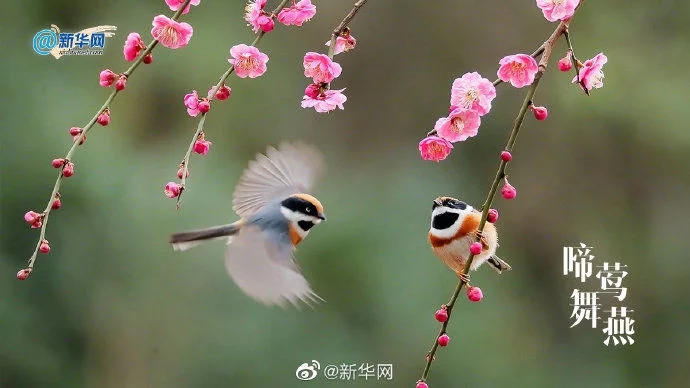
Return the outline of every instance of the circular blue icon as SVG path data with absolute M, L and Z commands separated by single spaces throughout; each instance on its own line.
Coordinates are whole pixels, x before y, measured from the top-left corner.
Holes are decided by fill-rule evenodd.
M 57 34 L 53 30 L 49 29 L 44 29 L 35 34 L 33 41 L 33 47 L 34 51 L 40 55 L 48 55 L 53 48 L 57 45 L 58 39 Z

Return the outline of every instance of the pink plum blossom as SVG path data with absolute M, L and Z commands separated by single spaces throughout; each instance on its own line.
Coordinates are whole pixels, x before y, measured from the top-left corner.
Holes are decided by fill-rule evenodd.
M 313 52 L 309 52 L 305 54 L 303 61 L 304 71 L 304 76 L 313 78 L 314 83 L 328 83 L 341 74 L 342 70 L 341 66 L 338 63 L 334 62 L 326 55 Z
M 192 117 L 195 117 L 201 113 L 199 109 L 199 97 L 197 91 L 193 89 L 192 93 L 186 94 L 184 97 L 184 104 L 187 109 L 188 114 Z
M 268 0 L 258 0 L 256 1 L 250 1 L 245 8 L 245 19 L 252 28 L 253 32 L 258 32 L 261 28 L 260 17 L 262 16 L 266 17 L 266 13 L 263 10 Z M 265 20 L 262 19 L 262 20 L 265 25 Z
M 475 110 L 481 116 L 487 114 L 491 108 L 491 102 L 496 96 L 496 91 L 493 83 L 476 72 L 464 74 L 461 78 L 455 79 L 452 85 L 450 102 L 451 106 L 460 107 Z
M 516 54 L 504 57 L 499 61 L 500 67 L 497 73 L 499 79 L 505 82 L 510 82 L 513 87 L 520 88 L 532 84 L 538 71 L 538 65 L 535 59 L 529 55 L 523 54 Z
M 138 33 L 134 32 L 128 34 L 123 50 L 124 58 L 128 61 L 132 61 L 139 55 L 140 51 L 146 48 L 146 47 L 141 37 Z
M 333 110 L 337 107 L 342 110 L 344 109 L 343 105 L 347 98 L 342 92 L 344 89 L 338 90 L 328 90 L 322 93 L 318 94 L 315 98 L 307 95 L 304 96 L 301 104 L 302 108 L 309 108 L 313 107 L 317 112 L 322 113 L 328 112 Z
M 424 160 L 429 160 L 438 162 L 445 159 L 450 153 L 454 146 L 449 141 L 438 136 L 429 136 L 419 142 L 419 149 L 421 156 Z
M 435 125 L 434 129 L 440 137 L 454 143 L 454 142 L 463 141 L 470 137 L 476 136 L 481 122 L 479 114 L 473 110 L 462 108 L 456 108 L 446 117 L 438 119 Z
M 175 49 L 185 47 L 189 42 L 193 34 L 193 30 L 192 26 L 184 22 L 180 23 L 163 15 L 159 15 L 154 18 L 152 23 L 153 27 L 151 33 L 154 39 L 156 39 L 164 46 L 171 49 Z
M 334 55 L 354 49 L 356 45 L 356 40 L 354 36 L 348 34 L 347 36 L 338 36 L 336 39 L 334 51 Z M 330 47 L 331 41 L 332 40 L 328 40 L 325 45 Z
M 118 76 L 117 74 L 113 72 L 109 69 L 104 69 L 106 70 L 101 71 L 99 75 L 99 84 L 104 87 L 108 87 L 112 85 L 117 80 Z
M 293 4 L 291 7 L 283 8 L 277 16 L 278 21 L 286 25 L 290 25 L 301 26 L 305 22 L 311 19 L 316 14 L 316 6 L 311 3 L 311 0 L 301 0 L 298 2 Z
M 228 59 L 229 63 L 233 64 L 236 75 L 241 78 L 255 78 L 261 76 L 266 72 L 267 68 L 266 64 L 270 58 L 267 55 L 261 52 L 256 47 L 240 44 L 230 48 L 230 54 L 233 59 Z
M 560 20 L 565 20 L 573 16 L 574 12 L 580 1 L 581 0 L 536 0 L 536 4 L 542 11 L 544 16 L 548 21 L 552 22 Z
M 166 3 L 172 11 L 178 11 L 182 6 L 185 2 L 185 0 L 165 0 Z M 199 5 L 201 0 L 191 0 L 187 7 L 183 10 L 182 14 L 186 14 L 189 12 L 191 5 L 195 6 Z
M 602 70 L 603 66 L 607 63 L 607 56 L 602 53 L 598 53 L 595 57 L 584 62 L 583 67 L 579 71 L 579 79 L 584 90 L 588 91 L 594 88 L 601 88 L 603 85 L 604 74 Z M 574 77 L 572 82 L 575 83 L 578 77 Z

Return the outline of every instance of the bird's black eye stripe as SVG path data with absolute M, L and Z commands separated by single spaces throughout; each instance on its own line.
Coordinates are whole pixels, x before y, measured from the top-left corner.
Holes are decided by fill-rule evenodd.
M 444 204 L 449 207 L 452 208 L 461 210 L 465 210 L 467 208 L 467 204 L 461 201 L 454 199 L 447 199 Z
M 314 206 L 310 202 L 305 200 L 301 198 L 292 196 L 287 198 L 281 202 L 281 205 L 293 211 L 312 215 L 316 215 L 316 210 Z

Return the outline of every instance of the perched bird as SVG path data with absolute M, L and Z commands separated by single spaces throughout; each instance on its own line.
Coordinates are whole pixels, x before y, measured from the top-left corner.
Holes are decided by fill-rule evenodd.
M 317 150 L 301 143 L 292 145 L 284 143 L 277 149 L 269 147 L 265 155 L 258 154 L 243 173 L 233 195 L 233 209 L 241 218 L 233 223 L 197 230 L 173 234 L 170 241 L 175 250 L 185 250 L 209 240 L 228 237 L 228 245 L 225 261 L 226 268 L 231 278 L 247 295 L 264 304 L 284 306 L 286 301 L 296 305 L 301 301 L 308 304 L 322 300 L 312 289 L 302 274 L 293 254 L 297 245 L 306 237 L 312 227 L 326 220 L 323 207 L 319 200 L 306 192 L 311 190 L 317 178 L 322 172 L 322 156 Z
M 433 201 L 432 210 L 431 225 L 428 235 L 429 241 L 434 252 L 447 266 L 457 273 L 460 278 L 467 283 L 470 278 L 463 274 L 470 252 L 470 247 L 476 240 L 479 235 L 478 229 L 481 219 L 481 213 L 466 203 L 450 197 L 438 197 Z M 495 226 L 487 222 L 481 235 L 482 252 L 474 257 L 470 269 L 475 270 L 486 261 L 491 267 L 499 273 L 505 270 L 511 270 L 511 266 L 495 255 L 498 244 L 498 238 Z

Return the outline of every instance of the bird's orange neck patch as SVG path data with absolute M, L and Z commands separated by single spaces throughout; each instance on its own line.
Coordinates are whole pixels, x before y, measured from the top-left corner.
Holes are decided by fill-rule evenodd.
M 465 217 L 456 235 L 463 236 L 475 231 L 478 229 L 481 219 L 481 213 L 476 212 L 472 212 Z
M 293 246 L 297 246 L 302 240 L 303 238 L 292 224 L 290 224 L 289 227 L 289 233 L 291 241 Z

